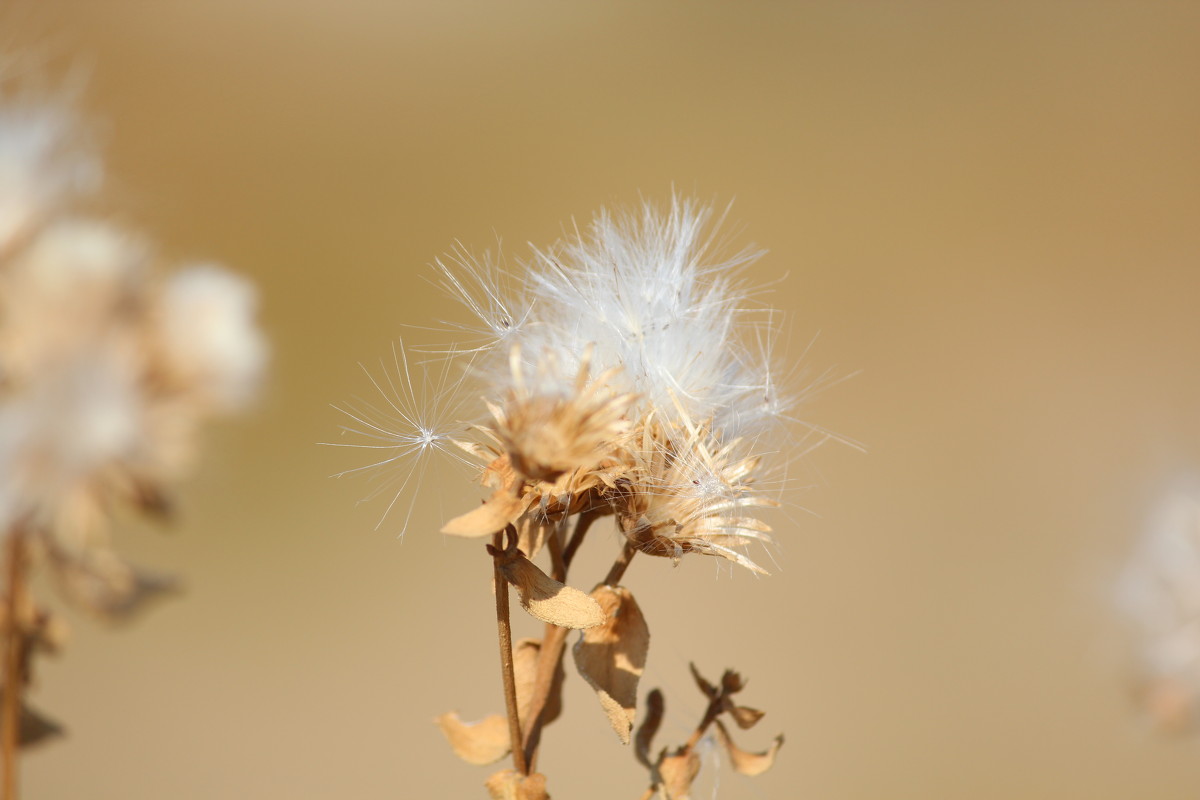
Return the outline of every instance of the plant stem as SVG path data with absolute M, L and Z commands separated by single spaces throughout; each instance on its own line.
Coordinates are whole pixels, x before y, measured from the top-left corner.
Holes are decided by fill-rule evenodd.
M 25 679 L 23 672 L 25 642 L 24 631 L 19 619 L 20 605 L 24 590 L 25 545 L 22 527 L 16 527 L 9 532 L 6 551 L 8 593 L 6 598 L 5 629 L 4 684 L 0 696 L 0 763 L 3 773 L 2 792 L 0 796 L 4 800 L 14 800 L 17 796 L 17 751 L 19 744 L 21 703 Z
M 541 733 L 544 726 L 544 714 L 556 672 L 565 652 L 565 641 L 569 629 L 547 623 L 545 627 L 537 664 L 537 672 L 527 722 L 528 728 L 524 742 L 525 759 L 531 770 L 535 769 Z
M 588 530 L 593 522 L 609 513 L 607 505 L 599 505 L 581 513 L 578 519 L 570 540 L 563 551 L 562 558 L 564 569 L 569 568 L 576 552 Z
M 544 633 L 540 650 L 533 693 L 527 721 L 528 725 L 525 742 L 525 756 L 531 770 L 535 767 L 542 729 L 544 725 L 543 717 L 555 673 L 564 655 L 567 629 L 547 623 Z M 604 580 L 604 585 L 615 585 L 623 575 L 637 549 L 628 541 Z M 573 544 L 582 539 L 581 528 L 584 533 L 592 521 L 586 514 L 578 520 L 572 539 Z M 563 565 L 563 576 L 561 580 L 565 582 L 566 570 L 570 562 L 565 553 L 560 560 Z
M 713 723 L 722 711 L 725 695 L 723 687 L 711 698 L 701 721 L 691 735 L 683 748 L 684 752 L 691 751 L 701 739 L 709 726 Z
M 603 584 L 609 586 L 617 586 L 624 574 L 637 550 L 632 541 L 626 540 L 624 547 L 605 578 Z
M 496 533 L 493 540 L 493 574 L 499 649 L 504 690 L 514 768 L 523 775 L 528 775 L 518 712 L 511 635 L 509 603 L 509 586 L 501 571 L 500 565 L 503 533 Z

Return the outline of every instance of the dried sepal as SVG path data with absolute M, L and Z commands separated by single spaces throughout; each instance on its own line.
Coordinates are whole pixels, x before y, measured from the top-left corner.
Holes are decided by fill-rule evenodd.
M 444 525 L 440 532 L 446 534 L 472 538 L 490 535 L 502 530 L 520 516 L 525 509 L 526 501 L 504 489 L 498 489 L 480 506 L 472 511 L 454 518 Z
M 650 759 L 650 754 L 653 744 L 653 740 L 657 733 L 662 721 L 664 710 L 664 699 L 661 691 L 656 688 L 648 693 L 645 704 L 645 715 L 641 725 L 637 729 L 634 741 L 636 758 L 645 768 L 653 770 L 654 766 Z
M 485 765 L 494 763 L 510 753 L 510 738 L 508 722 L 504 716 L 493 714 L 475 722 L 463 722 L 456 712 L 449 712 L 439 716 L 434 720 L 450 744 L 456 755 L 471 764 Z
M 539 773 L 533 773 L 529 775 L 522 775 L 514 769 L 509 768 L 496 773 L 489 777 L 485 784 L 491 800 L 549 800 L 549 796 L 546 790 L 546 777 Z
M 728 754 L 733 769 L 740 774 L 751 776 L 756 776 L 765 772 L 773 766 L 777 755 L 784 741 L 783 734 L 777 736 L 767 751 L 756 753 L 742 750 L 736 746 L 724 725 L 720 720 L 716 720 L 718 738 Z
M 692 785 L 698 774 L 701 764 L 699 756 L 691 748 L 685 748 L 669 756 L 664 752 L 660 757 L 657 769 L 659 780 L 658 786 L 666 800 L 685 800 L 689 798 Z
M 573 649 L 574 660 L 581 676 L 592 686 L 612 726 L 623 744 L 629 744 L 636 712 L 637 685 L 645 666 L 650 636 L 647 623 L 633 595 L 626 588 L 601 585 L 591 595 L 605 613 L 604 624 L 585 631 Z
M 581 591 L 552 579 L 530 561 L 514 546 L 501 551 L 496 550 L 489 545 L 489 552 L 498 559 L 499 567 L 504 577 L 517 591 L 520 603 L 529 614 L 544 622 L 571 629 L 587 629 L 603 624 L 605 620 L 604 612 L 596 601 Z

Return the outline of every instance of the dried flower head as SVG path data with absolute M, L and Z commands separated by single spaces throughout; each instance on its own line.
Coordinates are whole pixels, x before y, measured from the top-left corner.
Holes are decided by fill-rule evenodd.
M 605 505 L 628 537 L 644 553 L 677 559 L 688 552 L 714 555 L 761 572 L 745 552 L 747 544 L 769 542 L 769 528 L 756 513 L 777 503 L 761 490 L 762 443 L 785 436 L 788 397 L 777 391 L 777 368 L 769 363 L 774 317 L 770 310 L 753 307 L 738 270 L 759 255 L 749 249 L 721 258 L 709 226 L 711 210 L 677 197 L 665 212 L 647 203 L 638 214 L 618 217 L 602 211 L 586 234 L 578 233 L 546 251 L 537 251 L 519 290 L 504 296 L 494 263 L 479 266 L 460 256 L 454 262 L 469 267 L 461 279 L 443 262 L 446 284 L 495 336 L 473 350 L 473 370 L 497 390 L 486 399 L 495 423 L 478 426 L 486 441 L 472 451 L 486 461 L 485 482 L 512 469 L 525 482 L 485 521 L 476 513 L 474 535 L 489 534 L 529 513 L 589 492 L 588 506 Z M 497 314 L 512 322 L 511 309 L 521 309 L 520 323 L 496 329 Z

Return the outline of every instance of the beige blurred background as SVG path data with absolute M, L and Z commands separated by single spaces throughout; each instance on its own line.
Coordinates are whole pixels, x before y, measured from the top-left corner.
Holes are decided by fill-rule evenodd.
M 750 274 L 763 283 L 787 274 L 770 299 L 788 313 L 788 350 L 818 369 L 858 375 L 815 398 L 804 417 L 867 444 L 868 454 L 830 444 L 796 466 L 773 577 L 717 574 L 709 561 L 635 560 L 627 580 L 645 607 L 654 637 L 644 686 L 666 688 L 669 736 L 681 739 L 702 709 L 685 667 L 736 667 L 751 679 L 744 699 L 769 713 L 740 743 L 759 748 L 781 730 L 788 739 L 775 770 L 753 781 L 705 763 L 723 798 L 1193 798 L 1200 789 L 1198 744 L 1154 735 L 1133 708 L 1124 628 L 1112 609 L 1112 582 L 1152 506 L 1178 476 L 1200 468 L 1200 5 L 1188 3 L 654 3 L 44 0 L 8 6 L 3 37 L 88 72 L 85 106 L 108 148 L 112 207 L 156 236 L 172 258 L 215 258 L 254 276 L 275 352 L 274 376 L 256 414 L 213 431 L 203 469 L 182 493 L 182 520 L 165 534 L 131 531 L 120 543 L 134 560 L 185 574 L 187 595 L 114 632 L 77 619 L 69 651 L 42 671 L 35 701 L 70 725 L 70 737 L 24 759 L 27 798 L 479 798 L 488 769 L 458 763 L 430 721 L 452 707 L 471 719 L 502 708 L 485 560 L 477 544 L 443 540 L 436 528 L 478 494 L 453 479 L 428 481 L 408 535 L 375 526 L 382 503 L 357 504 L 371 484 L 327 477 L 367 456 L 315 445 L 337 435 L 336 403 L 370 390 L 355 363 L 384 356 L 394 338 L 435 338 L 411 327 L 458 313 L 428 281 L 429 263 L 456 242 L 519 256 L 605 205 L 624 206 L 678 189 L 733 205 L 738 240 L 770 249 Z M 646 779 L 576 676 L 568 676 L 566 717 L 550 729 L 541 764 L 556 799 L 638 798 Z M 602 573 L 614 545 L 599 535 L 582 551 L 579 574 Z

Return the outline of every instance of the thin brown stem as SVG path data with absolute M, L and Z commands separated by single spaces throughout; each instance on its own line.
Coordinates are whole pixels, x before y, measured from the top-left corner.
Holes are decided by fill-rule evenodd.
M 571 537 L 563 551 L 562 558 L 565 569 L 569 567 L 588 530 L 593 522 L 609 513 L 607 505 L 601 505 L 580 513 Z
M 564 655 L 566 638 L 569 629 L 547 623 L 545 629 L 540 649 L 532 698 L 527 720 L 528 728 L 524 742 L 525 759 L 531 771 L 535 769 L 541 733 L 545 723 L 544 716 L 555 674 Z
M 25 547 L 23 531 L 18 527 L 10 531 L 6 548 L 8 593 L 6 599 L 4 636 L 5 640 L 4 682 L 0 697 L 0 765 L 3 771 L 0 798 L 14 800 L 17 796 L 17 750 L 19 746 L 20 712 L 25 679 L 23 667 L 26 646 L 24 629 L 20 622 L 20 605 L 24 591 Z
M 683 748 L 684 752 L 691 751 L 701 739 L 709 726 L 713 723 L 722 711 L 724 694 L 720 692 L 711 699 L 703 717 L 701 721 L 691 735 Z
M 537 671 L 528 718 L 528 727 L 525 740 L 525 756 L 531 770 L 535 769 L 542 728 L 544 724 L 544 712 L 556 672 L 565 652 L 565 645 L 568 629 L 547 623 L 544 632 L 537 665 Z M 622 577 L 636 550 L 628 541 L 604 581 L 604 585 L 612 585 Z M 580 529 L 585 533 L 592 520 L 586 520 L 586 514 L 576 523 L 576 530 L 572 537 L 572 541 L 583 538 Z M 564 583 L 569 562 L 565 552 L 562 558 Z
M 493 557 L 493 575 L 499 648 L 501 667 L 514 768 L 523 775 L 528 774 L 518 712 L 511 634 L 509 602 L 509 587 L 500 567 L 503 550 L 502 533 L 496 533 L 493 539 L 493 545 L 489 552 Z M 509 527 L 510 544 L 515 545 L 515 536 Z
M 631 541 L 627 540 L 620 554 L 610 569 L 603 582 L 604 585 L 611 586 L 617 586 L 621 580 L 633 557 L 636 553 L 637 549 Z

